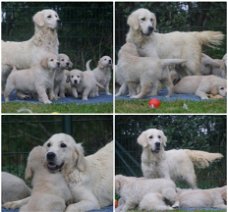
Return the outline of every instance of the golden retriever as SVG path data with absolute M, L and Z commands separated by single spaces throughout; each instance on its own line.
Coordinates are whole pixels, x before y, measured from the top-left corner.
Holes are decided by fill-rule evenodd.
M 154 129 L 149 129 L 142 132 L 139 136 L 137 140 L 138 144 L 142 146 L 143 150 L 141 157 L 141 166 L 144 177 L 149 178 L 159 178 L 164 177 L 176 181 L 180 178 L 187 182 L 192 188 L 196 188 L 196 177 L 194 167 L 195 166 L 199 168 L 204 168 L 209 166 L 209 164 L 216 160 L 220 159 L 224 156 L 219 153 L 210 153 L 202 151 L 184 149 L 174 150 L 176 149 L 165 151 L 164 149 L 166 145 L 167 139 L 165 135 L 162 130 Z
M 187 74 L 200 74 L 201 51 L 203 45 L 216 46 L 220 44 L 225 36 L 221 32 L 213 31 L 191 32 L 181 32 L 177 31 L 169 33 L 156 33 L 156 18 L 155 14 L 149 11 L 148 9 L 140 8 L 130 14 L 128 18 L 127 23 L 130 27 L 129 31 L 127 35 L 127 42 L 131 42 L 135 44 L 141 56 L 148 56 L 156 58 L 165 59 L 171 59 L 175 58 L 180 59 L 186 59 L 187 61 L 185 64 Z

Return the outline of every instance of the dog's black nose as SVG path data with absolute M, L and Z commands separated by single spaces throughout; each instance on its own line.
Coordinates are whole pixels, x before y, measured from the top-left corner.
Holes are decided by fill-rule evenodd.
M 48 152 L 47 155 L 47 160 L 51 160 L 55 159 L 56 156 L 55 153 L 51 152 Z
M 110 64 L 112 64 L 112 60 L 110 58 L 109 63 Z
M 57 66 L 59 67 L 60 66 L 60 62 L 57 62 Z
M 148 33 L 152 33 L 154 29 L 152 26 L 149 26 L 148 29 Z
M 69 62 L 67 62 L 66 65 L 69 66 Z
M 77 84 L 77 80 L 74 80 L 74 84 Z
M 155 144 L 156 148 L 160 148 L 160 142 L 156 142 Z

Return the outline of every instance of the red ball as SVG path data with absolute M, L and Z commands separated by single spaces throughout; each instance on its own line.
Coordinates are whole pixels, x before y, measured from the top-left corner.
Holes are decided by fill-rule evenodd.
M 160 103 L 159 99 L 153 98 L 154 99 L 150 99 L 148 103 L 149 105 L 149 107 L 154 108 L 158 108 L 160 106 L 161 102 Z

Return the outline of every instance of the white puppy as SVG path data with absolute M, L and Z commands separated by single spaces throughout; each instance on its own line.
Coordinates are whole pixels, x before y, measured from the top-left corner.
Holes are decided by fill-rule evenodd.
M 47 167 L 47 161 L 45 160 L 45 156 L 46 152 L 45 148 L 41 146 L 36 146 L 38 147 L 33 148 L 28 157 L 27 165 L 25 173 L 27 179 L 32 178 L 33 187 L 31 196 L 28 200 L 27 204 L 20 208 L 20 212 L 29 212 L 33 211 L 40 212 L 46 211 L 47 212 L 62 212 L 65 210 L 66 206 L 65 202 L 71 200 L 72 196 L 70 191 L 61 173 L 60 172 L 50 173 Z
M 2 41 L 2 86 L 3 90 L 8 76 L 13 66 L 14 66 L 18 69 L 27 69 L 38 62 L 38 63 L 48 54 L 46 53 L 51 53 L 58 54 L 58 50 L 59 44 L 57 33 L 57 27 L 60 20 L 58 14 L 54 11 L 50 9 L 46 9 L 36 13 L 33 17 L 33 21 L 35 26 L 34 34 L 29 40 L 21 42 L 14 42 L 8 41 L 6 42 Z
M 155 58 L 165 59 L 170 58 L 184 59 L 187 60 L 184 71 L 188 74 L 199 74 L 200 72 L 201 51 L 203 45 L 214 46 L 218 45 L 223 41 L 224 36 L 221 32 L 213 31 L 191 32 L 181 32 L 177 31 L 168 33 L 156 33 L 156 18 L 155 14 L 149 11 L 148 9 L 140 8 L 130 14 L 128 18 L 127 23 L 130 27 L 129 31 L 127 35 L 127 42 L 131 42 L 135 44 L 141 56 L 149 56 Z
M 40 102 L 47 104 L 52 103 L 49 99 L 47 94 L 47 90 L 49 90 L 50 94 L 50 99 L 54 99 L 54 93 L 53 89 L 54 83 L 54 78 L 56 69 L 59 67 L 59 62 L 57 57 L 53 54 L 48 54 L 50 55 L 46 55 L 46 57 L 41 60 L 40 64 L 35 65 L 31 68 L 18 71 L 14 69 L 10 75 L 9 76 L 7 80 L 6 86 L 4 94 L 5 100 L 6 102 L 9 101 L 9 96 L 13 90 L 20 91 L 26 93 L 34 94 L 38 94 L 38 98 Z
M 211 94 L 216 95 L 218 94 L 224 97 L 227 95 L 227 80 L 217 76 L 213 75 L 210 75 L 206 76 L 187 76 L 183 78 L 175 85 L 174 90 L 175 93 L 181 93 L 194 94 L 198 96 L 202 99 L 208 99 L 207 94 Z
M 168 179 L 148 179 L 144 178 L 128 177 L 121 175 L 115 175 L 115 192 L 120 195 L 122 204 L 120 204 L 116 211 L 125 211 L 136 208 L 139 205 L 140 210 L 172 210 L 172 207 L 165 205 L 164 198 L 172 204 L 176 199 L 176 187 L 174 182 Z
M 105 89 L 105 91 L 107 95 L 111 95 L 110 91 L 109 93 L 109 88 L 111 77 L 112 63 L 112 59 L 108 56 L 105 56 L 101 57 L 96 68 L 93 71 L 93 72 L 98 83 L 100 83 Z M 86 64 L 86 68 L 87 70 L 91 70 L 90 68 L 90 64 L 91 60 L 89 60 Z
M 97 86 L 103 87 L 96 81 L 96 79 L 92 71 L 82 71 L 75 69 L 74 69 L 69 72 L 68 81 L 70 81 L 71 85 L 71 91 L 72 95 L 76 98 L 78 98 L 80 93 L 82 96 L 82 100 L 88 100 L 88 97 L 95 97 L 97 93 Z
M 168 96 L 171 96 L 173 92 L 173 84 L 170 75 L 169 71 L 168 66 L 172 64 L 181 64 L 185 62 L 185 60 L 177 59 L 158 59 L 150 57 L 139 57 L 136 46 L 132 43 L 127 43 L 122 46 L 118 54 L 118 63 L 117 65 L 118 69 L 122 71 L 121 74 L 124 79 L 126 84 L 123 83 L 117 95 L 122 94 L 125 89 L 126 85 L 132 98 L 142 98 L 146 95 L 151 92 L 151 95 L 157 95 L 157 89 L 159 82 L 164 82 L 168 89 Z M 140 93 L 136 94 L 138 86 L 140 86 Z
M 65 70 L 72 68 L 73 64 L 70 59 L 66 54 L 60 54 L 59 53 L 58 58 L 60 65 L 60 67 L 56 70 L 54 82 L 54 86 L 55 98 L 61 97 L 62 98 L 66 97 L 65 96 L 65 85 L 66 81 Z
M 165 151 L 164 149 L 166 145 L 167 139 L 162 130 L 154 129 L 148 129 L 140 134 L 137 140 L 138 144 L 142 146 L 143 150 L 141 157 L 141 166 L 144 177 L 149 178 L 158 178 L 162 177 L 176 181 L 180 178 L 185 181 L 193 188 L 197 188 L 196 181 L 196 177 L 194 167 L 194 165 L 199 168 L 204 168 L 209 166 L 209 164 L 216 160 L 220 159 L 224 156 L 219 153 L 210 153 L 202 151 L 184 149 L 174 150 L 176 149 Z
M 172 207 L 175 208 L 214 208 L 226 209 L 227 208 L 225 204 L 224 205 L 224 201 L 226 198 L 226 196 L 224 200 L 223 195 L 225 193 L 226 195 L 227 191 L 227 186 L 224 186 L 219 188 L 205 189 L 178 189 L 177 201 L 175 203 Z

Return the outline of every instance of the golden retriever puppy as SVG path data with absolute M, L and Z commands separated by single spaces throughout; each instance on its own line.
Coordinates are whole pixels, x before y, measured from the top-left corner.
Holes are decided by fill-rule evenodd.
M 97 82 L 102 85 L 105 89 L 105 91 L 107 95 L 111 95 L 110 91 L 109 93 L 109 88 L 111 77 L 112 64 L 112 60 L 111 57 L 107 56 L 102 56 L 104 57 L 101 57 L 96 68 L 92 70 L 95 76 Z M 90 68 L 90 64 L 91 60 L 89 60 L 86 64 L 86 68 L 87 70 L 91 70 Z M 98 91 L 97 94 L 98 95 L 99 95 Z
M 7 78 L 11 71 L 14 65 L 17 69 L 26 69 L 30 68 L 35 64 L 43 59 L 47 54 L 47 53 L 51 53 L 58 54 L 59 41 L 58 40 L 57 30 L 58 24 L 60 20 L 58 14 L 53 10 L 49 9 L 45 9 L 36 13 L 33 17 L 33 21 L 35 26 L 34 34 L 29 40 L 20 42 L 7 41 L 7 42 L 2 41 L 2 85 L 3 91 L 5 86 Z
M 201 63 L 201 74 L 204 75 L 215 75 L 224 78 L 226 78 L 226 65 L 224 60 L 222 59 L 213 59 L 207 55 L 206 54 L 202 54 Z
M 10 201 L 14 201 L 20 199 L 30 196 L 31 192 L 31 190 L 25 183 L 22 179 L 18 177 L 7 172 L 2 172 L 2 202 L 3 204 Z
M 65 70 L 72 68 L 73 64 L 70 59 L 66 54 L 60 54 L 59 53 L 58 58 L 60 65 L 58 69 L 56 70 L 54 82 L 54 86 L 55 98 L 59 98 L 57 97 L 64 98 L 65 96 L 65 82 L 66 84 Z
M 7 103 L 9 100 L 9 96 L 13 90 L 14 90 L 26 93 L 34 94 L 38 94 L 38 100 L 43 103 L 48 104 L 52 103 L 51 102 L 48 97 L 47 90 L 49 91 L 50 95 L 50 99 L 54 99 L 54 78 L 56 69 L 59 68 L 59 62 L 57 56 L 53 54 L 48 54 L 41 60 L 40 64 L 35 65 L 28 69 L 21 70 L 19 71 L 15 69 L 12 72 L 9 76 L 7 80 L 6 86 L 4 94 L 5 100 Z
M 127 42 L 131 42 L 135 44 L 141 56 L 146 56 L 163 59 L 171 58 L 184 59 L 188 61 L 185 64 L 185 71 L 191 75 L 200 73 L 200 66 L 202 46 L 204 45 L 213 46 L 220 45 L 224 37 L 224 36 L 221 32 L 213 31 L 191 32 L 181 32 L 177 31 L 168 33 L 159 33 L 155 32 L 157 23 L 155 14 L 148 10 L 144 8 L 140 8 L 130 14 L 128 18 L 127 23 L 130 27 L 129 31 L 127 35 Z
M 29 155 L 26 169 L 25 174 L 27 179 L 32 178 L 33 187 L 31 196 L 26 204 L 20 208 L 20 212 L 32 212 L 30 211 L 39 212 L 63 212 L 66 207 L 66 201 L 71 200 L 72 196 L 70 191 L 61 173 L 57 171 L 52 173 L 48 170 L 47 165 L 47 161 L 45 160 L 45 156 L 46 152 L 45 148 L 41 146 L 36 146 L 38 147 L 33 148 Z
M 139 205 L 140 210 L 172 210 L 172 207 L 165 204 L 164 199 L 168 200 L 172 205 L 176 200 L 176 186 L 174 182 L 168 179 L 148 179 L 144 178 L 128 177 L 121 175 L 115 175 L 115 191 L 121 198 L 122 204 L 118 205 L 117 211 L 125 211 L 136 208 Z
M 170 75 L 169 71 L 168 66 L 172 64 L 181 64 L 185 62 L 185 60 L 177 59 L 159 59 L 148 57 L 139 57 L 136 46 L 132 43 L 127 43 L 122 46 L 118 54 L 118 69 L 122 70 L 121 74 L 125 81 L 126 85 L 123 83 L 118 94 L 119 96 L 123 89 L 123 87 L 127 85 L 131 98 L 142 98 L 148 94 L 157 95 L 157 89 L 159 82 L 164 82 L 168 89 L 168 96 L 171 96 L 173 92 L 173 84 Z M 140 91 L 141 92 L 137 93 L 137 89 L 140 85 Z
M 66 210 L 66 212 L 79 211 L 87 211 L 95 209 L 99 209 L 103 207 L 111 205 L 113 202 L 113 143 L 111 142 L 106 145 L 95 153 L 86 157 L 84 156 L 84 152 L 81 144 L 75 142 L 75 140 L 69 135 L 62 133 L 54 134 L 44 145 L 47 151 L 46 156 L 48 164 L 48 168 L 52 171 L 56 171 L 59 170 L 63 175 L 72 193 L 74 201 L 74 204 L 69 205 Z
M 68 81 L 70 81 L 71 87 L 71 92 L 73 96 L 73 97 L 78 98 L 80 93 L 82 97 L 82 100 L 88 100 L 88 97 L 95 97 L 97 94 L 97 86 L 103 87 L 96 81 L 96 79 L 92 71 L 81 71 L 76 69 L 72 69 L 74 70 L 71 70 L 68 77 Z
M 149 178 L 162 178 L 171 179 L 176 182 L 180 178 L 185 181 L 193 188 L 197 188 L 196 181 L 196 177 L 194 167 L 195 166 L 198 168 L 205 168 L 209 166 L 213 161 L 223 158 L 223 155 L 219 153 L 210 153 L 202 151 L 183 149 L 176 150 L 176 149 L 165 151 L 166 141 L 167 143 L 167 138 L 162 130 L 154 129 L 149 129 L 142 132 L 137 139 L 137 143 L 142 146 L 143 150 L 141 156 L 141 166 L 144 177 Z
M 174 87 L 174 92 L 177 93 L 181 93 L 194 94 L 202 99 L 208 99 L 208 98 L 207 94 L 211 94 L 216 95 L 218 94 L 224 97 L 227 95 L 227 80 L 217 76 L 213 75 L 207 75 L 209 76 L 204 75 L 206 76 L 187 76 L 181 79 Z
M 178 189 L 177 196 L 177 200 L 173 206 L 171 207 L 176 208 L 216 208 L 225 209 L 227 208 L 225 204 L 224 205 L 223 193 L 226 193 L 227 189 L 227 186 L 224 186 L 219 188 L 205 189 Z

